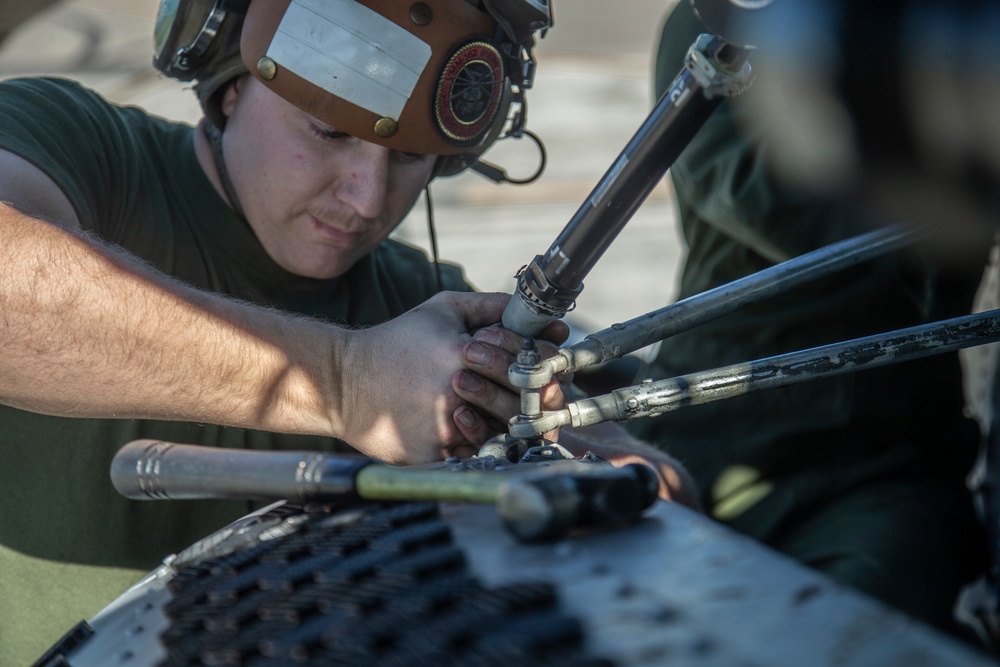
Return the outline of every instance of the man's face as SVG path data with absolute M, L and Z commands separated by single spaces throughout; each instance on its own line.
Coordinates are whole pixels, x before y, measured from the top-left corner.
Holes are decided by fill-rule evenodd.
M 339 276 L 386 238 L 410 210 L 431 175 L 435 157 L 402 153 L 346 135 L 299 110 L 251 77 L 244 76 L 226 92 L 222 110 L 229 117 L 223 138 L 226 166 L 249 223 L 269 255 L 284 269 L 301 276 L 323 279 Z

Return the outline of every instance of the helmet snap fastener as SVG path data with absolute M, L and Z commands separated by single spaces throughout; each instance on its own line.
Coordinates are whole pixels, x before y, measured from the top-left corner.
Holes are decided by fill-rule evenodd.
M 398 130 L 398 124 L 396 120 L 386 117 L 382 117 L 375 123 L 374 130 L 376 135 L 382 138 L 389 138 L 395 135 Z
M 257 70 L 262 79 L 267 80 L 273 79 L 277 73 L 277 65 L 272 59 L 267 56 L 263 56 L 256 62 Z
M 424 26 L 430 23 L 433 17 L 432 9 L 425 2 L 415 2 L 410 8 L 409 15 L 414 24 L 420 26 Z

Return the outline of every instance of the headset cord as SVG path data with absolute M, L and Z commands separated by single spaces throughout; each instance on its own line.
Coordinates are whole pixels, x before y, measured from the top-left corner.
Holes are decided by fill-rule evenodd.
M 433 264 L 435 271 L 436 287 L 436 291 L 439 292 L 443 290 L 443 283 L 441 269 L 439 261 L 437 242 L 433 214 L 433 207 L 430 192 L 430 182 L 424 188 L 428 225 L 428 231 L 432 254 Z

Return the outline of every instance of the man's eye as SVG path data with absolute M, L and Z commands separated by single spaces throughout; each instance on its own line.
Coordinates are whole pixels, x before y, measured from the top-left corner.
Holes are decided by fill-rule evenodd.
M 430 156 L 425 154 L 399 151 L 394 151 L 397 160 L 404 163 L 412 163 L 420 161 Z
M 324 128 L 311 123 L 309 126 L 313 133 L 322 139 L 327 140 L 336 140 L 346 138 L 350 136 L 346 133 L 330 128 Z

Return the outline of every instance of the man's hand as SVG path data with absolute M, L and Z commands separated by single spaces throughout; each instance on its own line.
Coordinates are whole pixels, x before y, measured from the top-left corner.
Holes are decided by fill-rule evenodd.
M 451 418 L 460 401 L 451 388 L 452 377 L 462 366 L 460 353 L 476 328 L 500 321 L 509 295 L 444 293 L 393 321 L 368 329 L 352 330 L 198 290 L 153 269 L 122 250 L 73 229 L 75 221 L 48 210 L 62 225 L 51 224 L 0 201 L 0 366 L 0 404 L 60 416 L 205 422 L 261 430 L 340 437 L 366 454 L 394 463 L 439 460 L 445 448 L 468 442 Z M 53 189 L 38 175 L 40 197 L 27 199 L 32 207 Z
M 438 460 L 471 442 L 464 430 L 458 427 L 453 415 L 463 402 L 452 388 L 452 380 L 462 369 L 463 351 L 474 336 L 469 332 L 499 321 L 510 295 L 444 292 L 401 316 L 374 328 L 352 332 L 348 352 L 341 365 L 344 391 L 341 413 L 345 420 L 345 440 L 363 452 L 390 463 L 422 463 Z
M 506 432 L 508 420 L 520 412 L 520 391 L 508 381 L 508 368 L 515 362 L 524 338 L 496 324 L 477 331 L 461 353 L 466 368 L 454 374 L 452 385 L 457 395 L 467 402 L 454 411 L 455 424 L 472 446 L 456 450 L 456 454 L 462 456 L 473 455 L 485 441 L 501 432 Z M 568 327 L 562 321 L 554 321 L 540 333 L 537 342 L 542 358 L 550 357 L 558 351 L 557 344 L 564 342 L 568 335 Z M 564 388 L 573 380 L 571 375 L 556 378 L 541 390 L 542 410 L 556 410 L 564 407 Z M 558 435 L 558 431 L 544 435 L 553 441 Z
M 470 442 L 481 443 L 505 429 L 507 420 L 518 413 L 520 407 L 518 390 L 509 384 L 506 371 L 515 360 L 523 341 L 521 337 L 499 326 L 491 326 L 477 331 L 462 352 L 466 368 L 456 373 L 453 379 L 454 392 L 467 402 L 456 409 L 454 414 L 456 425 Z M 543 435 L 546 439 L 559 443 L 577 457 L 593 452 L 617 466 L 638 463 L 648 466 L 655 472 L 660 482 L 659 495 L 662 499 L 678 502 L 694 509 L 700 509 L 695 486 L 683 466 L 662 451 L 633 437 L 618 424 L 611 422 L 580 428 L 565 428 Z M 568 333 L 563 323 L 557 321 L 542 333 L 549 341 L 538 340 L 543 359 L 557 352 L 555 343 L 564 341 Z M 565 390 L 558 380 L 554 380 L 542 390 L 542 410 L 561 410 L 565 403 Z M 456 451 L 460 456 L 472 456 L 477 450 L 467 446 Z M 573 378 L 561 376 L 560 381 L 568 384 Z
M 694 482 L 681 464 L 664 452 L 632 436 L 619 424 L 612 421 L 579 428 L 565 428 L 561 430 L 559 443 L 577 457 L 583 456 L 589 451 L 607 460 L 618 467 L 633 463 L 645 464 L 654 471 L 660 483 L 658 495 L 662 499 L 679 503 L 696 510 L 701 510 Z

